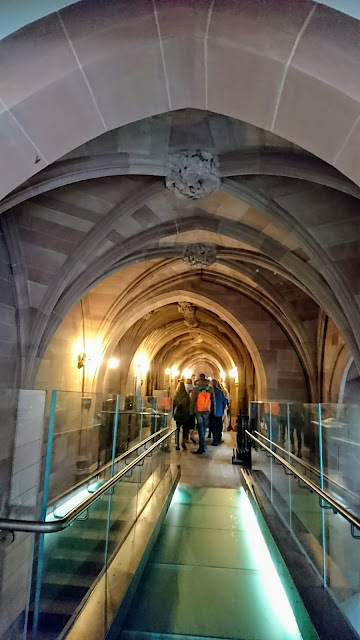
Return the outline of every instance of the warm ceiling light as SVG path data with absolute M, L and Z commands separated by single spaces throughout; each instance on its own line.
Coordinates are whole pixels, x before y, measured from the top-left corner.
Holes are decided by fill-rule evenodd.
M 112 357 L 111 359 L 110 357 L 108 364 L 109 368 L 114 369 L 118 368 L 119 364 L 119 359 L 114 357 Z
M 238 372 L 237 367 L 234 367 L 233 369 L 229 371 L 229 376 L 234 379 L 235 383 L 239 382 L 238 381 Z
M 173 377 L 179 376 L 180 372 L 176 365 L 173 365 L 171 368 L 171 373 Z
M 171 373 L 171 369 L 170 368 L 166 368 L 165 370 L 165 374 L 168 375 L 172 374 Z
M 220 378 L 222 381 L 225 381 L 226 377 L 225 371 L 221 369 L 220 370 L 219 372 Z

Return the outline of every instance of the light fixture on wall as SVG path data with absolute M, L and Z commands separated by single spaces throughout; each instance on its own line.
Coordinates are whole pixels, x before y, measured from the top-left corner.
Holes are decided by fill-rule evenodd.
M 225 381 L 226 377 L 225 371 L 221 369 L 220 369 L 219 373 L 220 379 L 223 383 Z
M 138 374 L 141 379 L 141 383 L 143 383 L 143 381 L 150 368 L 150 363 L 146 353 L 144 352 L 138 352 L 134 357 L 134 365 L 136 374 L 137 376 Z
M 111 369 L 115 369 L 119 367 L 119 363 L 120 363 L 118 358 L 113 357 L 109 359 L 108 364 L 109 368 Z
M 190 379 L 192 376 L 192 370 L 188 369 L 184 369 L 182 372 L 182 378 L 186 379 Z
M 237 367 L 234 367 L 233 369 L 229 371 L 229 376 L 234 379 L 235 384 L 238 384 L 239 377 L 238 376 L 238 371 Z
M 178 376 L 179 376 L 180 372 L 176 365 L 173 365 L 171 368 L 171 377 L 174 378 Z
M 94 375 L 96 371 L 101 365 L 103 354 L 101 339 L 99 338 L 87 339 L 85 343 L 80 340 L 74 345 L 74 353 L 77 354 L 77 368 L 86 370 L 86 375 Z
M 86 353 L 80 353 L 82 354 L 78 354 L 78 358 L 77 365 L 78 369 L 80 369 L 85 366 L 86 357 Z

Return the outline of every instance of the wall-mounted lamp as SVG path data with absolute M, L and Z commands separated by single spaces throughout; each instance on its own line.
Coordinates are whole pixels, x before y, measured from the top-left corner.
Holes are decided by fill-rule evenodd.
M 149 370 L 150 366 L 149 360 L 146 353 L 144 352 L 139 352 L 135 355 L 134 359 L 135 375 L 139 375 L 141 379 L 141 383 L 142 383 L 146 375 Z
M 81 353 L 83 354 L 78 354 L 78 360 L 77 365 L 78 369 L 80 369 L 85 366 L 86 357 L 86 353 Z
M 77 368 L 86 370 L 86 375 L 89 376 L 94 375 L 96 371 L 101 365 L 103 354 L 102 346 L 100 338 L 95 338 L 93 339 L 87 339 L 85 345 L 81 339 L 74 346 L 74 354 L 77 359 Z
M 234 367 L 233 369 L 229 371 L 229 375 L 231 379 L 232 377 L 237 385 L 238 382 L 238 371 L 237 367 Z
M 192 376 L 192 370 L 188 369 L 184 369 L 182 372 L 182 378 L 186 379 L 190 379 Z
M 113 357 L 109 359 L 108 364 L 109 368 L 114 369 L 118 368 L 119 364 L 119 359 L 114 357 Z
M 168 375 L 172 374 L 171 373 L 171 369 L 170 368 L 166 368 L 165 370 L 165 374 Z

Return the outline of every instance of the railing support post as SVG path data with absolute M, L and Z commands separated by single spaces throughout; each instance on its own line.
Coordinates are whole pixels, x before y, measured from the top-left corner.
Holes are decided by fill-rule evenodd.
M 323 449 L 322 426 L 322 414 L 321 405 L 322 404 L 318 403 L 318 426 L 319 448 L 319 467 L 320 475 L 319 479 L 320 483 L 320 487 L 323 492 L 324 489 L 324 481 L 323 458 Z M 322 547 L 322 551 L 323 573 L 322 571 L 323 586 L 325 589 L 327 580 L 326 569 L 326 547 L 325 524 L 325 513 L 323 509 L 321 509 L 321 529 Z

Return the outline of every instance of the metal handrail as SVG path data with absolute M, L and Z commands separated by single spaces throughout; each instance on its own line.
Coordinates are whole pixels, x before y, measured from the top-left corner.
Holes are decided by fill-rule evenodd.
M 262 438 L 271 444 L 275 446 L 287 455 L 294 459 L 298 463 L 310 472 L 320 477 L 320 471 L 314 467 L 305 462 L 303 459 L 299 459 L 295 454 L 293 454 L 282 447 L 277 443 L 271 440 L 256 430 L 252 433 L 255 433 Z M 358 497 L 355 493 L 343 485 L 336 481 L 326 474 L 322 474 L 326 481 L 334 485 L 354 498 Z
M 90 507 L 95 501 L 115 484 L 160 444 L 172 435 L 178 429 L 175 427 L 131 462 L 124 468 L 107 481 L 98 489 L 81 503 L 71 510 L 63 517 L 51 522 L 22 520 L 18 519 L 0 519 L 0 530 L 18 531 L 36 533 L 54 533 L 65 529 L 84 511 Z
M 131 454 L 156 436 L 161 434 L 169 428 L 165 427 L 150 435 L 146 438 L 123 453 L 116 457 L 113 461 L 111 460 L 100 467 L 93 473 L 86 478 L 85 480 L 83 479 L 71 487 L 71 488 L 64 491 L 51 499 L 49 503 L 49 507 L 55 504 L 56 509 L 56 503 L 64 497 L 68 495 L 81 486 L 93 479 L 101 473 L 112 466 L 112 464 L 116 464 L 122 460 L 127 458 Z
M 290 471 L 293 476 L 298 478 L 314 492 L 318 494 L 322 500 L 328 504 L 332 509 L 340 514 L 354 527 L 360 530 L 360 521 L 349 512 L 341 506 L 342 505 L 335 500 L 300 472 L 283 458 L 276 453 L 248 431 L 246 429 L 246 434 L 254 441 L 256 442 L 282 464 L 286 468 Z

